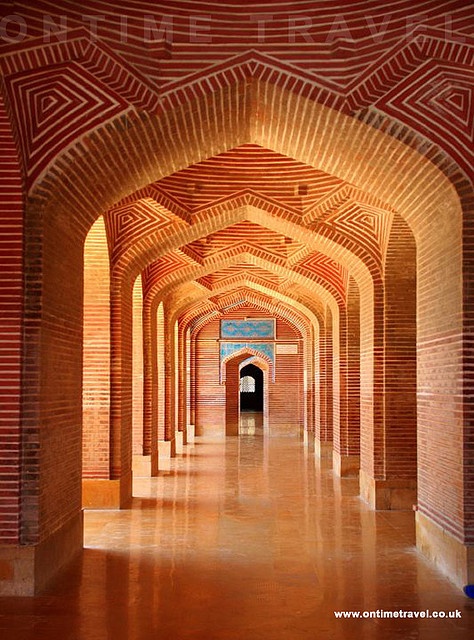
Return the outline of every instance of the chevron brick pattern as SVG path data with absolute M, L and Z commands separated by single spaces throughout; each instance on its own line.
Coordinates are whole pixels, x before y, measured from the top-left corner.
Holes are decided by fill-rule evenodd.
M 0 293 L 8 304 L 1 326 L 1 351 L 8 363 L 0 387 L 7 411 L 1 410 L 0 439 L 11 454 L 0 471 L 1 542 L 12 544 L 47 539 L 74 513 L 81 494 L 67 465 L 80 441 L 83 249 L 92 222 L 102 215 L 108 246 L 102 237 L 103 267 L 110 255 L 111 381 L 107 456 L 88 473 L 121 480 L 132 454 L 127 440 L 133 412 L 133 345 L 145 358 L 144 452 L 155 448 L 157 437 L 171 439 L 177 405 L 172 393 L 189 373 L 173 362 L 185 338 L 191 343 L 186 362 L 194 378 L 186 405 L 196 418 L 197 431 L 222 420 L 226 394 L 219 376 L 218 320 L 246 316 L 276 319 L 278 338 L 298 345 L 298 353 L 276 357 L 272 420 L 304 423 L 328 444 L 334 439 L 339 454 L 360 455 L 362 471 L 375 483 L 400 478 L 416 482 L 415 425 L 418 421 L 418 504 L 422 512 L 462 543 L 474 541 L 471 397 L 473 306 L 474 26 L 472 1 L 395 0 L 388 6 L 372 0 L 344 3 L 273 0 L 270 17 L 268 3 L 130 0 L 124 9 L 103 0 L 25 0 L 2 5 L 0 17 L 14 14 L 24 21 L 26 33 L 0 41 L 2 218 Z M 132 285 L 140 276 L 144 289 L 133 305 Z M 137 341 L 143 299 L 144 349 Z M 66 432 L 68 447 L 64 462 L 56 458 Z M 288 379 L 295 401 L 283 407 Z M 304 369 L 309 380 L 308 397 L 302 400 Z M 167 331 L 178 322 L 181 344 Z M 402 374 L 408 400 L 398 401 Z M 185 422 L 182 401 L 177 411 L 180 428 Z M 87 282 L 94 279 L 94 264 L 87 264 Z M 108 333 L 109 323 L 102 318 L 101 329 Z M 23 376 L 23 415 L 19 403 Z M 22 338 L 26 356 L 21 372 Z

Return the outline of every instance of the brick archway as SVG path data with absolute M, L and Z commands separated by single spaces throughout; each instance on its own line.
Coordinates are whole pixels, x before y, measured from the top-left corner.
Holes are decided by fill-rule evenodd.
M 455 443 L 465 436 L 461 413 L 464 406 L 463 357 L 464 350 L 463 293 L 462 215 L 459 197 L 449 179 L 417 151 L 375 129 L 301 96 L 265 82 L 253 82 L 247 88 L 243 82 L 221 89 L 219 95 L 229 117 L 229 131 L 220 131 L 217 123 L 225 122 L 224 110 L 215 103 L 216 95 L 200 97 L 197 112 L 192 103 L 175 110 L 175 125 L 188 136 L 186 141 L 173 138 L 163 115 L 134 119 L 130 131 L 117 126 L 110 130 L 100 129 L 87 140 L 87 147 L 80 145 L 61 156 L 31 194 L 26 212 L 26 248 L 31 259 L 26 266 L 25 311 L 25 354 L 42 352 L 41 366 L 35 361 L 31 385 L 23 392 L 23 402 L 33 409 L 23 418 L 23 428 L 37 434 L 48 433 L 47 454 L 41 461 L 26 459 L 24 471 L 38 488 L 38 495 L 46 495 L 53 482 L 55 460 L 61 444 L 52 434 L 60 429 L 71 432 L 70 444 L 63 456 L 64 464 L 77 471 L 67 476 L 74 479 L 81 464 L 76 448 L 81 420 L 80 399 L 82 244 L 94 217 L 131 192 L 210 153 L 217 153 L 248 140 L 320 168 L 389 203 L 411 225 L 417 246 L 418 275 L 418 378 L 420 393 L 417 416 L 426 429 L 427 444 L 422 453 L 432 463 L 431 450 L 440 440 L 435 427 L 440 421 L 448 423 Z M 120 481 L 122 505 L 129 503 L 131 451 L 128 428 L 131 398 L 130 334 L 127 323 L 131 313 L 131 276 L 119 277 L 112 321 L 115 332 L 112 383 L 118 389 L 112 411 L 114 463 L 111 477 Z M 72 480 L 67 502 L 23 507 L 22 518 L 22 544 L 34 545 L 62 530 L 77 529 L 80 486 Z M 448 523 L 457 542 L 465 539 L 467 523 L 458 507 L 465 502 L 464 471 L 456 468 L 454 448 L 450 462 L 456 499 L 450 505 L 441 498 L 433 498 L 426 487 L 419 505 L 420 517 L 428 517 L 440 526 Z M 135 274 L 150 262 L 152 235 L 135 252 Z M 313 139 L 292 138 L 290 134 L 296 124 L 314 133 Z M 250 96 L 252 106 L 244 123 L 237 120 L 236 115 Z M 446 382 L 437 385 L 433 372 L 456 371 Z M 65 382 L 56 365 L 59 359 L 69 372 Z M 99 174 L 103 180 L 103 192 L 99 195 L 94 188 Z M 137 137 L 145 142 L 138 153 L 132 142 Z M 122 159 L 119 150 L 130 145 L 130 155 Z M 428 388 L 433 400 L 429 405 L 422 400 Z M 433 268 L 445 275 L 433 282 Z M 103 164 L 114 155 L 113 171 Z M 74 177 L 68 161 L 75 152 Z M 157 156 L 158 140 L 160 149 L 170 149 Z M 87 205 L 83 201 L 83 194 L 90 194 Z M 210 109 L 207 121 L 204 106 Z M 449 396 L 448 405 L 440 400 Z
M 240 382 L 240 373 L 243 363 L 250 362 L 262 370 L 263 374 L 264 414 L 264 426 L 269 413 L 269 396 L 268 387 L 270 380 L 273 363 L 266 360 L 260 353 L 250 349 L 244 349 L 224 360 L 221 366 L 225 367 L 226 405 L 225 415 L 226 433 L 227 436 L 235 436 L 239 435 L 240 418 L 240 396 L 239 392 Z

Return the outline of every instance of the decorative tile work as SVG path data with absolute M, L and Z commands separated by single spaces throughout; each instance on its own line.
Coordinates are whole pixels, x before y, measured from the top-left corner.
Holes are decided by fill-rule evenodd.
M 274 343 L 258 342 L 220 342 L 220 360 L 221 362 L 226 358 L 235 353 L 246 349 L 250 349 L 254 352 L 258 353 L 269 359 L 274 363 L 274 356 L 275 354 Z
M 252 338 L 256 339 L 263 338 L 275 338 L 275 324 L 273 319 L 266 319 L 264 320 L 222 320 L 220 333 L 222 338 L 233 338 L 237 339 L 242 338 Z

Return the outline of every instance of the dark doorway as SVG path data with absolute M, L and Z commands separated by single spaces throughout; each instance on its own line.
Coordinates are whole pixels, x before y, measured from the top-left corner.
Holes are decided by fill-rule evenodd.
M 263 411 L 263 370 L 252 364 L 248 364 L 240 370 L 240 411 Z

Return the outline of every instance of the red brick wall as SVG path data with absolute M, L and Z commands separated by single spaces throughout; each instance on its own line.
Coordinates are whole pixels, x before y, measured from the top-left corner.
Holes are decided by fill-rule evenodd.
M 360 302 L 359 291 L 355 281 L 351 278 L 348 285 L 347 308 L 347 335 L 348 339 L 347 348 L 347 418 L 345 439 L 344 446 L 341 447 L 341 453 L 345 455 L 359 455 L 360 451 Z
M 226 364 L 225 401 L 225 431 L 226 435 L 237 435 L 239 431 L 239 411 L 240 407 L 239 396 L 240 380 L 239 371 L 240 363 L 245 359 L 246 355 L 241 355 L 230 359 Z
M 464 423 L 462 368 L 464 353 L 469 354 L 463 344 L 463 320 L 460 310 L 456 312 L 462 292 L 462 279 L 458 271 L 462 258 L 462 231 L 459 208 L 455 196 L 442 202 L 436 200 L 437 183 L 426 181 L 418 187 L 430 193 L 432 202 L 438 205 L 423 218 L 428 230 L 422 237 L 417 237 L 417 359 L 418 469 L 418 509 L 462 541 L 473 532 L 466 529 L 465 505 L 469 497 L 464 479 L 470 477 L 469 458 L 464 456 L 470 449 L 469 440 L 463 444 L 468 424 Z
M 42 540 L 78 516 L 81 508 L 82 344 L 83 302 L 83 242 L 75 224 L 60 226 L 52 216 L 43 218 L 36 208 L 36 201 L 31 203 L 26 215 L 27 229 L 25 240 L 28 259 L 26 273 L 23 403 L 23 445 L 28 452 L 23 465 L 24 482 L 22 488 L 22 544 L 30 544 Z
M 284 427 L 292 429 L 303 427 L 304 408 L 303 385 L 303 351 L 305 347 L 300 333 L 283 319 L 277 319 L 276 328 L 277 339 L 292 344 L 298 343 L 298 354 L 276 355 L 275 382 L 272 381 L 270 372 L 268 376 L 268 414 L 270 429 L 280 430 Z M 220 429 L 223 433 L 226 416 L 226 385 L 219 383 L 219 319 L 209 323 L 199 331 L 196 341 L 196 420 L 197 434 L 203 433 L 206 428 Z M 250 308 L 227 314 L 226 318 L 253 317 L 264 318 L 265 314 Z M 238 386 L 234 389 L 227 385 L 227 393 L 238 401 Z
M 332 442 L 333 436 L 333 377 L 334 373 L 333 368 L 333 320 L 331 310 L 327 307 L 324 327 L 320 335 L 320 428 L 317 434 L 318 439 L 322 442 Z
M 112 479 L 119 479 L 130 472 L 132 460 L 132 362 L 133 340 L 133 283 L 125 278 L 120 280 L 112 274 L 111 301 L 111 386 L 110 475 Z
M 84 336 L 83 359 L 83 478 L 109 478 L 109 427 L 110 405 L 110 281 L 109 254 L 106 233 L 103 218 L 99 218 L 91 228 L 85 242 L 84 253 Z
M 365 287 L 359 288 L 361 305 L 360 328 L 360 443 L 361 468 L 369 475 L 373 477 L 374 471 L 373 445 L 376 420 L 381 421 L 381 408 L 383 401 L 381 394 L 381 388 L 380 372 L 376 367 L 380 368 L 380 350 L 383 343 L 383 338 L 380 334 L 380 327 L 378 327 L 378 334 L 375 336 L 375 324 L 374 293 L 377 297 L 377 305 L 381 305 L 380 299 L 381 295 L 379 291 L 380 285 L 368 287 L 364 282 Z M 377 318 L 384 318 L 378 314 Z
M 178 431 L 185 431 L 185 428 L 188 421 L 187 412 L 187 406 L 189 394 L 188 387 L 188 380 L 187 371 L 188 367 L 187 356 L 187 351 L 186 332 L 184 327 L 180 325 L 178 328 L 178 354 L 177 358 L 178 370 L 178 379 L 177 398 L 178 402 L 177 421 L 177 427 Z
M 334 382 L 333 391 L 333 450 L 343 455 L 346 442 L 347 425 L 348 415 L 347 397 L 348 391 L 348 316 L 346 308 L 339 308 L 337 318 L 334 318 L 334 338 L 333 342 L 334 346 L 334 365 L 333 378 Z
M 177 361 L 176 357 L 177 343 L 176 337 L 175 324 L 172 320 L 165 304 L 164 309 L 164 383 L 165 414 L 164 416 L 165 430 L 165 441 L 173 440 L 177 425 Z
M 464 327 L 463 346 L 463 390 L 464 394 L 463 405 L 463 427 L 464 444 L 463 449 L 464 471 L 463 479 L 464 487 L 464 535 L 466 544 L 474 545 L 474 412 L 472 371 L 474 371 L 474 262 L 473 257 L 474 231 L 472 223 L 474 216 L 474 197 L 471 192 L 471 185 L 463 180 L 462 201 L 464 214 L 463 227 L 463 241 L 465 249 L 463 259 L 463 323 Z
M 23 211 L 21 179 L 16 149 L 3 101 L 0 97 L 0 225 L 2 232 L 0 239 L 0 306 L 2 310 L 0 317 L 0 358 L 2 364 L 0 370 L 0 449 L 2 453 L 2 463 L 0 467 L 0 543 L 17 543 L 19 539 L 20 516 L 19 512 L 20 498 L 20 444 L 21 346 L 23 299 L 23 259 L 22 255 L 23 243 Z
M 412 232 L 405 221 L 399 216 L 394 216 L 385 264 L 385 399 L 385 473 L 387 478 L 391 477 L 416 479 L 417 456 L 416 367 L 416 247 Z
M 133 373 L 132 384 L 133 406 L 132 420 L 133 440 L 132 446 L 133 454 L 144 454 L 144 437 L 144 362 L 143 351 L 144 347 L 143 342 L 143 316 L 142 311 L 143 305 L 142 284 L 140 275 L 135 281 L 133 289 Z
M 143 319 L 143 347 L 144 373 L 143 388 L 144 392 L 143 403 L 143 455 L 150 455 L 158 451 L 158 439 L 164 440 L 164 325 L 163 304 L 154 302 L 150 298 L 149 291 L 146 291 L 144 298 Z
M 165 330 L 164 321 L 164 310 L 163 303 L 159 303 L 157 311 L 157 398 L 158 438 L 164 441 L 165 437 L 165 369 L 164 360 L 165 356 L 164 335 Z
M 225 386 L 219 383 L 219 321 L 215 320 L 203 327 L 197 336 L 195 350 L 196 372 L 196 435 L 202 435 L 208 429 L 218 429 L 223 430 L 225 422 Z
M 300 334 L 284 320 L 277 318 L 276 329 L 277 340 L 298 345 L 298 354 L 275 354 L 275 380 L 271 381 L 271 375 L 269 375 L 269 425 L 271 434 L 288 430 L 295 433 L 303 426 L 304 407 L 303 382 L 303 351 L 305 347 Z

